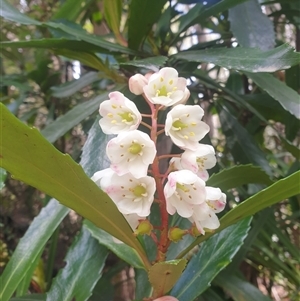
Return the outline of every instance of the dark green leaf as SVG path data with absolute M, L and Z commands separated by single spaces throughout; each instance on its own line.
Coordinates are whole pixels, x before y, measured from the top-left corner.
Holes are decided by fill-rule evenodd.
M 133 0 L 130 2 L 129 9 L 128 32 L 128 44 L 130 48 L 137 50 L 140 48 L 141 43 L 145 37 L 149 32 L 154 24 L 158 19 L 165 4 L 168 0 L 158 0 L 154 1 L 150 0 Z
M 223 132 L 227 134 L 226 136 L 231 136 L 232 142 L 231 140 L 232 149 L 234 146 L 234 144 L 238 144 L 243 153 L 243 154 L 239 153 L 239 156 L 244 155 L 247 161 L 259 166 L 270 176 L 272 175 L 272 171 L 266 158 L 264 153 L 258 146 L 254 139 L 249 133 L 238 121 L 229 111 L 224 105 L 219 114 Z M 239 160 L 239 158 L 235 158 L 235 160 Z M 242 163 L 247 163 L 246 161 Z
M 87 102 L 78 105 L 72 109 L 68 111 L 65 115 L 61 116 L 54 121 L 49 125 L 41 131 L 42 135 L 50 142 L 52 143 L 62 136 L 76 125 L 93 113 L 99 108 L 100 103 L 108 98 L 108 92 L 92 99 Z
M 239 44 L 244 47 L 254 48 L 258 48 L 262 50 L 268 50 L 273 48 L 275 44 L 275 37 L 274 26 L 272 22 L 262 11 L 260 5 L 257 0 L 249 0 L 244 3 L 242 3 L 234 7 L 229 10 L 229 15 L 230 27 Z
M 152 57 L 144 59 L 139 60 L 135 60 L 119 64 L 122 66 L 123 65 L 128 66 L 126 65 L 133 66 L 140 68 L 143 68 L 151 70 L 155 72 L 157 72 L 159 68 L 163 66 L 166 62 L 168 58 L 164 56 L 159 56 L 155 57 Z
M 290 68 L 292 66 L 300 63 L 300 53 L 296 53 L 292 47 L 286 44 L 268 51 L 264 52 L 258 49 L 246 48 L 220 48 L 203 50 L 193 51 L 184 51 L 177 54 L 173 55 L 174 58 L 188 61 L 212 63 L 229 69 L 234 69 L 251 72 L 274 72 L 278 70 Z
M 51 87 L 51 92 L 52 96 L 59 98 L 63 98 L 72 96 L 74 94 L 79 91 L 83 88 L 98 80 L 99 78 L 99 73 L 97 72 L 89 72 L 83 75 L 78 79 L 73 80 L 60 85 Z
M 131 265 L 132 266 L 136 268 L 142 269 L 145 267 L 144 266 L 140 258 L 134 249 L 125 244 L 121 242 L 117 242 L 111 235 L 97 227 L 92 223 L 88 221 L 84 221 L 84 228 L 86 228 L 97 241 L 102 245 L 106 247 L 114 253 L 120 258 Z
M 109 0 L 104 0 L 103 7 L 104 5 L 104 13 L 106 21 L 109 27 L 113 32 L 117 38 L 117 40 L 120 36 L 119 37 L 120 31 L 120 25 L 122 13 L 122 0 L 117 0 L 113 1 Z
M 8 111 L 2 104 L 1 121 L 2 140 L 6 144 L 1 144 L 0 153 L 2 158 L 1 165 L 15 177 L 39 189 L 56 198 L 62 203 L 93 222 L 100 227 L 137 250 L 139 254 L 143 259 L 148 264 L 144 251 L 137 239 L 132 234 L 132 230 L 123 216 L 119 211 L 111 199 L 84 173 L 83 169 L 68 156 L 61 153 L 57 150 L 34 128 L 29 128 L 8 112 Z
M 225 169 L 218 173 L 211 176 L 207 181 L 208 186 L 218 187 L 222 190 L 226 191 L 226 190 L 241 186 L 247 184 L 253 183 L 270 185 L 272 182 L 267 174 L 259 167 L 251 165 L 240 165 Z
M 300 97 L 298 93 L 276 78 L 270 74 L 262 74 L 260 73 L 256 74 L 250 73 L 246 73 L 247 76 L 254 81 L 257 85 L 280 103 L 284 109 L 288 111 L 299 119 L 300 117 Z
M 16 297 L 9 300 L 12 301 L 25 301 L 23 300 L 30 301 L 45 301 L 46 299 L 46 295 L 44 294 L 31 294 L 29 295 L 24 296 L 20 297 Z
M 35 20 L 28 17 L 24 14 L 22 13 L 14 7 L 9 4 L 6 0 L 1 0 L 1 3 L 0 16 L 6 19 L 17 23 L 29 25 L 40 25 L 41 23 Z
M 184 269 L 187 263 L 187 259 L 182 259 L 180 260 L 174 260 L 162 262 L 158 262 L 151 267 L 148 272 L 149 280 L 153 287 L 154 291 L 156 295 L 154 296 L 160 296 L 164 295 L 173 288 L 174 285 L 181 276 Z
M 224 274 L 220 275 L 216 278 L 216 284 L 223 288 L 223 289 L 227 294 L 231 296 L 234 301 L 272 301 L 269 297 L 264 295 L 258 288 L 254 286 L 250 283 L 249 282 L 242 279 L 237 276 L 225 274 L 223 275 Z
M 45 208 L 43 208 L 38 216 L 33 221 L 24 235 L 19 242 L 3 273 L 0 278 L 1 287 L 0 296 L 1 301 L 8 301 L 23 278 L 31 267 L 32 264 L 39 255 L 48 240 L 69 211 L 69 209 L 58 203 L 56 200 L 52 199 Z
M 152 288 L 151 284 L 150 284 L 147 271 L 146 271 L 142 269 L 135 269 L 135 280 L 136 284 L 135 293 L 135 298 L 138 300 L 143 300 L 143 298 L 149 297 L 151 296 Z
M 241 246 L 248 232 L 251 219 L 248 218 L 241 221 L 237 224 L 231 226 L 212 237 L 203 244 L 197 254 L 193 256 L 179 280 L 171 291 L 171 295 L 176 297 L 181 301 L 192 301 L 209 287 L 211 282 L 221 270 L 227 266 Z
M 77 301 L 85 301 L 92 293 L 94 287 L 101 276 L 102 270 L 103 269 L 108 252 L 106 248 L 100 245 L 90 234 L 87 230 L 83 227 L 78 237 L 69 249 L 65 259 L 66 265 L 54 280 L 50 289 L 47 295 L 47 301 L 60 300 L 69 301 L 74 298 Z
M 299 177 L 300 179 L 300 170 L 287 177 L 278 181 L 270 186 L 260 191 L 243 202 L 235 207 L 220 219 L 221 226 L 213 233 L 207 233 L 203 236 L 198 237 L 193 243 L 182 252 L 176 257 L 180 258 L 186 254 L 190 250 L 195 246 L 204 241 L 216 233 L 239 221 L 260 211 L 272 205 L 285 199 L 295 195 L 300 194 Z

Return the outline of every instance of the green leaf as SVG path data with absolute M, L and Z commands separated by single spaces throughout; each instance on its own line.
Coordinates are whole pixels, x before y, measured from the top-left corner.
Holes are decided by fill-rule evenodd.
M 238 121 L 225 106 L 222 106 L 219 116 L 222 126 L 222 130 L 228 138 L 230 136 L 232 140 L 231 143 L 231 149 L 233 149 L 235 143 L 237 144 L 242 152 L 241 154 L 239 151 L 239 156 L 244 155 L 246 159 L 243 161 L 249 161 L 242 163 L 246 163 L 250 162 L 261 167 L 268 175 L 272 176 L 272 170 L 269 165 L 269 163 L 265 156 L 264 152 L 260 149 L 254 139 L 249 133 Z M 240 158 L 235 158 L 235 160 L 240 160 Z M 218 106 L 218 111 L 220 108 Z
M 96 225 L 137 250 L 145 264 L 149 264 L 142 247 L 136 238 L 132 235 L 132 231 L 128 223 L 110 198 L 84 173 L 83 169 L 68 156 L 61 153 L 57 150 L 48 142 L 43 137 L 35 128 L 29 128 L 8 112 L 8 110 L 1 104 L 2 109 L 1 116 L 2 141 L 6 143 L 0 145 L 1 165 L 15 177 L 35 187 L 56 198 L 63 204 L 73 209 L 79 214 L 93 222 Z
M 274 26 L 271 20 L 262 11 L 260 5 L 257 0 L 249 0 L 244 3 L 238 5 L 230 9 L 228 18 L 230 22 L 230 27 L 239 44 L 244 47 L 254 48 L 258 48 L 262 50 L 268 50 L 273 48 L 275 44 L 275 37 Z
M 281 136 L 279 137 L 283 145 L 287 151 L 291 154 L 299 161 L 300 159 L 300 149 L 293 144 L 289 141 L 283 137 Z
M 35 20 L 28 17 L 24 14 L 22 13 L 14 7 L 9 4 L 6 0 L 1 0 L 1 3 L 0 16 L 4 18 L 5 19 L 18 23 L 28 25 L 40 25 L 41 23 Z
M 104 11 L 105 19 L 109 27 L 117 37 L 119 36 L 120 32 L 120 26 L 122 11 L 122 0 L 117 0 L 113 1 L 109 0 L 104 0 L 103 7 L 104 5 Z
M 258 288 L 254 286 L 250 283 L 234 275 L 222 274 L 217 277 L 215 281 L 217 285 L 219 285 L 227 294 L 231 296 L 234 301 L 258 301 L 256 300 L 265 301 L 272 301 L 269 297 L 264 295 Z
M 82 11 L 86 10 L 88 5 L 93 1 L 91 0 L 78 0 L 76 1 L 72 0 L 68 0 L 63 2 L 63 3 L 59 8 L 54 14 L 51 19 L 63 19 L 75 22 L 78 17 Z
M 298 93 L 276 78 L 270 74 L 263 74 L 259 73 L 257 74 L 249 73 L 245 73 L 248 77 L 254 81 L 257 85 L 280 103 L 285 110 L 289 111 L 293 115 L 300 119 L 300 98 Z
M 212 237 L 203 244 L 197 254 L 193 256 L 181 277 L 172 290 L 171 295 L 177 298 L 181 301 L 192 301 L 209 287 L 211 281 L 215 278 L 218 273 L 228 265 L 243 243 L 243 242 L 247 235 L 250 225 L 251 218 L 248 218 L 241 221 L 237 224 L 231 226 Z
M 79 91 L 83 88 L 87 86 L 100 79 L 99 77 L 99 73 L 97 72 L 88 72 L 80 77 L 79 79 L 76 79 L 62 84 L 58 86 L 54 86 L 50 88 L 52 96 L 59 98 L 64 98 L 72 96 L 74 94 Z
M 135 284 L 136 282 L 135 291 L 135 299 L 138 300 L 142 300 L 147 297 L 150 297 L 153 289 L 149 281 L 148 275 L 147 271 L 146 271 L 142 269 L 135 269 Z
M 120 242 L 116 242 L 112 236 L 106 232 L 97 227 L 92 223 L 86 220 L 84 223 L 84 226 L 99 243 L 107 248 L 123 260 L 128 263 L 135 268 L 144 269 L 144 267 L 143 263 L 138 255 L 134 249 L 125 244 Z
M 104 46 L 101 40 L 97 43 L 93 39 L 93 43 L 82 40 L 78 40 L 74 37 L 72 38 L 51 38 L 35 40 L 23 41 L 15 41 L 13 42 L 9 41 L 1 42 L 0 44 L 1 48 L 38 48 L 55 50 L 62 49 L 67 49 L 75 51 L 79 51 L 84 52 L 88 50 L 90 52 L 95 52 L 111 54 L 114 51 L 107 49 L 111 47 L 105 43 Z
M 251 72 L 274 72 L 283 69 L 287 69 L 292 66 L 300 63 L 300 53 L 296 53 L 292 47 L 286 44 L 274 49 L 264 52 L 258 49 L 246 48 L 220 48 L 192 51 L 183 51 L 172 56 L 176 59 L 180 59 L 188 61 L 212 63 L 229 69 L 234 69 Z
M 128 44 L 130 48 L 137 50 L 140 48 L 141 43 L 145 37 L 150 31 L 153 25 L 158 19 L 165 4 L 168 0 L 158 0 L 154 1 L 150 0 L 131 0 L 129 7 L 128 32 Z
M 3 273 L 0 278 L 1 287 L 0 296 L 0 301 L 8 301 L 23 278 L 31 267 L 32 264 L 40 254 L 44 248 L 44 246 L 55 230 L 69 211 L 69 209 L 58 203 L 56 200 L 52 199 L 47 206 L 43 208 L 38 216 L 33 221 L 24 235 L 20 240 L 15 251 L 14 252 Z M 24 146 L 20 149 L 24 150 Z
M 0 169 L 0 190 L 4 188 L 6 179 L 7 177 L 7 173 L 5 169 L 1 168 Z
M 168 59 L 167 57 L 163 56 L 158 56 L 154 57 L 151 57 L 139 60 L 134 60 L 119 64 L 122 66 L 134 66 L 139 68 L 143 68 L 151 70 L 155 72 L 157 72 L 159 68 L 163 66 L 166 62 Z
M 207 181 L 207 185 L 210 186 L 218 187 L 222 190 L 226 191 L 226 190 L 238 187 L 246 184 L 253 183 L 270 185 L 272 182 L 269 177 L 260 167 L 251 165 L 239 165 L 223 170 L 216 174 L 213 174 Z
M 220 220 L 221 226 L 212 233 L 207 233 L 203 236 L 198 237 L 194 242 L 176 257 L 180 258 L 189 252 L 193 247 L 206 240 L 213 235 L 217 233 L 235 223 L 264 209 L 285 199 L 300 193 L 299 179 L 300 175 L 300 170 L 287 177 L 278 181 L 270 186 L 262 190 L 235 207 L 222 217 Z
M 45 301 L 46 299 L 46 295 L 44 294 L 31 294 L 29 295 L 24 296 L 20 297 L 16 297 L 9 300 L 12 301 L 25 301 L 23 300 L 30 301 Z
M 50 142 L 52 143 L 62 136 L 68 131 L 78 124 L 83 120 L 96 111 L 99 107 L 100 103 L 108 98 L 108 93 L 105 93 L 79 105 L 70 110 L 64 115 L 61 116 L 54 121 L 46 127 L 41 131 L 42 135 Z
M 103 269 L 108 252 L 106 248 L 100 245 L 90 234 L 87 230 L 83 227 L 78 237 L 69 249 L 65 259 L 66 265 L 54 280 L 48 293 L 46 301 L 60 300 L 69 301 L 74 298 L 77 301 L 85 301 L 92 293 L 94 287 L 101 276 L 102 270 Z
M 174 260 L 162 262 L 159 262 L 153 265 L 149 270 L 148 274 L 150 283 L 151 283 L 154 289 L 156 296 L 161 296 L 165 294 L 172 289 L 174 285 L 180 277 L 187 263 L 187 259 L 183 259 L 179 260 Z

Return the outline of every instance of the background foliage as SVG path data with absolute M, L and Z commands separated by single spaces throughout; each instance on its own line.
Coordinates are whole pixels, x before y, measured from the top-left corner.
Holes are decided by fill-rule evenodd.
M 132 236 L 130 228 L 108 199 L 88 178 L 109 164 L 105 156 L 105 144 L 110 138 L 103 134 L 98 124 L 98 107 L 111 90 L 119 90 L 136 103 L 141 111 L 147 111 L 140 98 L 130 93 L 126 86 L 129 77 L 137 72 L 157 71 L 161 66 L 173 66 L 184 77 L 189 78 L 190 104 L 199 104 L 205 111 L 205 120 L 211 127 L 211 132 L 204 142 L 213 144 L 217 151 L 218 165 L 212 170 L 209 185 L 219 187 L 226 192 L 229 202 L 218 234 L 209 233 L 194 241 L 190 236 L 169 248 L 168 259 L 178 259 L 166 265 L 172 268 L 171 285 L 164 289 L 181 300 L 296 300 L 299 286 L 299 171 L 299 128 L 300 54 L 294 51 L 300 49 L 300 6 L 293 0 L 264 1 L 210 0 L 205 1 L 125 0 L 1 1 L 1 136 L 1 164 L 0 177 L 1 199 L 0 266 L 2 270 L 0 300 L 9 300 L 140 300 L 151 295 L 151 286 L 166 267 L 161 265 L 151 267 L 149 277 L 146 273 L 155 251 L 149 239 L 138 240 Z M 159 148 L 177 151 L 168 140 L 161 140 Z M 169 223 L 184 225 L 184 221 L 175 215 Z M 184 255 L 191 259 L 181 276 Z M 116 244 L 110 233 L 124 241 L 128 245 Z M 154 209 L 151 219 L 153 224 L 157 218 Z M 39 189 L 26 185 L 15 178 Z

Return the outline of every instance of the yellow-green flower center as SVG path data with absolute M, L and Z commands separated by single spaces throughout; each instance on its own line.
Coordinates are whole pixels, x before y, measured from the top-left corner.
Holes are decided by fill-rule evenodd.
M 142 145 L 138 143 L 134 142 L 133 142 L 129 148 L 129 152 L 132 154 L 136 155 L 142 152 Z
M 129 112 L 124 112 L 122 113 L 118 113 L 118 114 L 122 119 L 123 122 L 132 122 L 134 120 L 131 113 Z
M 184 192 L 189 192 L 189 189 L 187 188 L 186 187 L 184 184 L 176 183 L 176 188 L 177 188 L 183 191 Z
M 146 193 L 147 192 L 145 187 L 141 185 L 139 185 L 135 187 L 132 191 L 135 196 L 138 197 L 144 196 Z
M 180 130 L 188 127 L 188 125 L 184 123 L 180 120 L 176 120 L 172 125 L 175 129 Z
M 157 96 L 168 96 L 168 94 L 166 86 L 165 85 L 160 88 L 162 89 L 157 90 Z

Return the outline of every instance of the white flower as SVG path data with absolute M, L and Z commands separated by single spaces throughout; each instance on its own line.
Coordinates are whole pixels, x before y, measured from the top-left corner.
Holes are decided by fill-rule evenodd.
M 120 176 L 115 173 L 108 175 L 105 180 L 105 175 L 100 182 L 102 190 L 107 193 L 117 206 L 120 212 L 125 215 L 132 214 L 136 214 L 141 217 L 147 217 L 150 213 L 150 208 L 154 199 L 154 195 L 156 188 L 155 182 L 154 178 L 147 176 L 137 179 L 130 173 Z
M 144 219 L 145 218 L 138 215 L 135 213 L 131 214 L 124 214 L 124 216 L 128 223 L 132 229 L 133 230 L 135 230 L 139 224 L 139 221 Z
M 178 76 L 178 72 L 173 68 L 165 67 L 158 72 L 151 75 L 148 81 L 148 84 L 144 86 L 144 92 L 149 101 L 155 104 L 160 104 L 166 106 L 171 106 L 183 102 L 187 100 L 190 94 L 189 90 L 186 87 L 186 79 Z
M 206 170 L 211 168 L 215 166 L 216 162 L 215 152 L 213 147 L 211 145 L 199 144 L 198 145 L 195 151 L 188 150 L 185 150 L 181 156 L 181 161 L 180 159 L 181 166 L 185 169 L 191 170 L 203 179 L 203 175 L 206 179 L 203 180 L 208 180 L 208 174 Z
M 206 200 L 205 182 L 192 172 L 188 170 L 178 170 L 180 171 L 171 172 L 168 177 L 168 181 L 164 188 L 164 193 L 166 200 L 168 213 L 172 215 L 176 212 L 183 217 L 191 217 L 193 214 L 193 205 L 200 204 Z
M 148 82 L 147 78 L 141 74 L 135 74 L 135 75 L 130 77 L 129 80 L 129 89 L 132 93 L 136 95 L 140 95 L 144 93 L 143 88 Z
M 103 101 L 100 105 L 99 113 L 103 118 L 100 119 L 99 123 L 102 129 L 105 134 L 117 134 L 122 132 L 129 131 L 137 129 L 142 119 L 141 115 L 136 106 L 132 101 L 125 97 L 122 93 L 116 91 L 109 94 L 109 100 Z
M 116 137 L 110 140 L 107 145 L 106 150 L 108 156 L 111 161 L 111 169 L 115 171 L 119 175 L 123 175 L 129 172 L 135 177 L 139 178 L 147 175 L 148 166 L 152 163 L 156 154 L 156 150 L 155 145 L 148 135 L 138 130 L 134 130 L 126 133 L 121 133 Z
M 165 132 L 168 137 L 169 135 L 174 144 L 184 149 L 189 149 L 193 151 L 197 149 L 198 145 L 198 141 L 202 139 L 209 131 L 209 126 L 205 123 L 201 121 L 204 114 L 203 109 L 199 106 L 195 105 L 195 106 L 179 104 L 172 109 L 168 112 L 165 125 Z
M 226 195 L 218 188 L 206 187 L 206 201 L 199 205 L 195 205 L 193 209 L 194 212 L 190 219 L 191 222 L 194 222 L 199 232 L 204 235 L 205 233 L 205 228 L 213 230 L 219 228 L 220 224 L 219 220 L 215 213 L 219 213 L 225 208 L 226 202 Z

